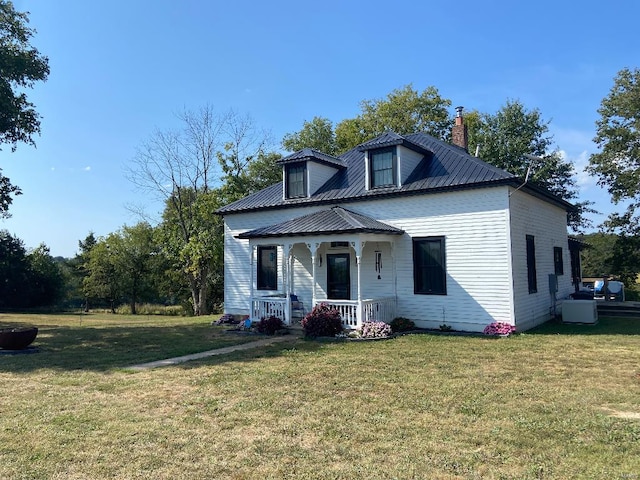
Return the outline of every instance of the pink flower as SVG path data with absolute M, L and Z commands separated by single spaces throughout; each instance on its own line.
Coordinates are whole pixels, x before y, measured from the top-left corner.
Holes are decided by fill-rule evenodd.
M 493 322 L 485 327 L 482 333 L 489 335 L 509 335 L 517 330 L 514 326 L 505 322 Z

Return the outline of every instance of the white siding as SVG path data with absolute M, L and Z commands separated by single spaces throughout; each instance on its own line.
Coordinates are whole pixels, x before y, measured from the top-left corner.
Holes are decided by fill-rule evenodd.
M 513 322 L 512 287 L 510 268 L 509 220 L 507 186 L 466 191 L 342 204 L 347 208 L 403 229 L 407 233 L 394 237 L 395 279 L 392 274 L 392 250 L 387 240 L 367 242 L 363 251 L 361 268 L 362 298 L 392 295 L 396 282 L 398 298 L 398 315 L 413 319 L 421 327 L 436 327 L 444 323 L 460 330 L 480 331 L 493 320 Z M 225 311 L 232 313 L 237 309 L 248 309 L 250 271 L 248 242 L 232 237 L 244 231 L 280 222 L 322 209 L 327 206 L 227 215 L 225 219 Z M 413 290 L 413 266 L 412 237 L 445 236 L 447 283 L 447 295 L 414 295 Z M 303 245 L 295 245 L 294 251 L 295 260 L 293 289 L 309 308 L 311 299 L 311 266 L 309 250 Z M 322 267 L 317 266 L 317 281 L 322 288 L 326 283 L 326 245 L 319 250 L 325 260 Z M 351 256 L 352 299 L 357 295 L 357 268 L 353 251 Z M 379 280 L 375 271 L 375 250 L 381 250 L 383 258 L 383 268 Z M 325 294 L 319 287 L 316 294 L 320 299 Z M 337 236 L 336 240 L 346 240 Z
M 554 295 L 549 290 L 549 274 L 554 274 L 554 262 L 553 247 L 562 247 L 563 253 L 564 275 L 558 277 L 558 291 L 555 295 L 556 300 L 566 298 L 572 291 L 570 261 L 566 222 L 566 211 L 520 191 L 513 191 L 510 201 L 511 209 L 511 242 L 513 269 L 514 307 L 516 325 L 519 330 L 524 330 L 544 322 L 550 318 L 554 309 Z M 527 270 L 526 235 L 534 236 L 537 280 L 537 293 L 529 294 Z
M 362 294 L 363 299 L 381 298 L 382 297 L 393 296 L 394 288 L 394 282 L 391 252 L 391 246 L 389 242 L 368 242 L 363 249 L 361 266 Z M 375 251 L 380 251 L 382 256 L 382 268 L 380 274 L 376 273 L 375 256 Z M 351 288 L 354 293 L 357 293 L 357 285 Z M 357 268 L 354 274 L 357 278 Z M 352 284 L 355 282 L 352 276 Z
M 322 187 L 337 171 L 337 169 L 330 166 L 310 161 L 307 164 L 307 174 L 308 196 L 315 194 L 321 186 Z
M 396 241 L 395 249 L 398 301 L 398 315 L 411 318 L 421 327 L 437 327 L 445 323 L 457 329 L 472 331 L 480 331 L 493 320 L 511 321 L 511 292 L 509 262 L 507 191 L 506 187 L 452 192 L 433 195 L 392 199 L 381 202 L 353 205 L 358 211 L 403 229 L 406 233 Z M 445 236 L 445 242 L 447 295 L 417 295 L 413 293 L 413 237 Z
M 400 168 L 400 185 L 405 184 L 407 179 L 417 166 L 425 155 L 406 148 L 402 146 L 398 146 L 398 157 Z
M 249 310 L 251 269 L 249 240 L 234 238 L 242 233 L 260 227 L 286 221 L 323 208 L 324 207 L 311 207 L 281 210 L 275 210 L 225 215 L 224 267 L 224 303 L 225 313 L 240 314 L 247 314 Z M 282 289 L 282 252 L 279 248 L 278 263 L 278 286 Z M 301 245 L 295 245 L 293 254 L 302 258 L 304 250 L 309 255 L 308 249 Z M 304 279 L 295 277 L 294 282 L 294 292 L 296 292 L 296 281 L 300 282 Z M 311 271 L 310 258 L 306 267 Z M 297 274 L 300 270 L 294 266 L 294 270 Z M 311 296 L 307 298 L 310 305 Z M 254 285 L 256 280 L 254 272 Z M 277 239 L 272 243 L 278 243 Z

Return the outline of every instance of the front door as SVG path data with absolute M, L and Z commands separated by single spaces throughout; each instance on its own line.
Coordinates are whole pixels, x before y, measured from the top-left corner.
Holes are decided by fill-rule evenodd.
M 329 299 L 350 299 L 350 255 L 348 254 L 327 254 L 327 294 Z

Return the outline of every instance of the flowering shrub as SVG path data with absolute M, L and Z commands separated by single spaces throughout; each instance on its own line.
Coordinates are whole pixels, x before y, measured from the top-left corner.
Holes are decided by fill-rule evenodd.
M 274 335 L 277 330 L 284 328 L 284 325 L 281 319 L 275 316 L 271 316 L 267 318 L 262 317 L 256 328 L 259 333 L 263 333 L 269 335 Z
M 390 325 L 393 332 L 403 332 L 415 329 L 415 324 L 412 320 L 402 317 L 396 317 L 391 321 Z
M 363 323 L 359 333 L 361 338 L 384 338 L 389 337 L 392 333 L 392 329 L 390 325 L 384 322 L 378 321 L 369 321 Z
M 334 336 L 342 331 L 342 323 L 340 313 L 335 309 L 324 303 L 314 306 L 311 312 L 304 317 L 301 323 L 305 336 L 310 337 Z
M 485 327 L 483 333 L 489 335 L 509 335 L 515 332 L 516 330 L 515 326 L 504 322 L 493 322 Z

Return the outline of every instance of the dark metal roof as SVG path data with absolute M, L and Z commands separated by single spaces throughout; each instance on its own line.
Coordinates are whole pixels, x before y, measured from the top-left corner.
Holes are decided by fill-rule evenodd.
M 310 198 L 283 199 L 281 182 L 221 208 L 216 213 L 224 214 L 264 209 L 296 207 L 306 205 L 331 204 L 388 197 L 436 193 L 444 191 L 478 188 L 502 185 L 520 186 L 522 182 L 519 178 L 503 170 L 489 164 L 469 154 L 465 149 L 445 142 L 423 133 L 401 136 L 390 131 L 341 155 L 340 159 L 347 167 L 338 171 Z M 365 169 L 364 152 L 361 147 L 374 148 L 400 141 L 406 147 L 423 152 L 424 157 L 401 187 L 386 187 L 369 190 L 365 189 Z M 521 189 L 568 210 L 574 206 L 543 189 L 531 185 L 527 185 Z
M 310 160 L 325 164 L 342 168 L 346 166 L 344 162 L 339 158 L 326 154 L 310 148 L 305 148 L 296 152 L 277 161 L 276 163 L 281 164 L 297 163 L 298 162 Z
M 570 250 L 582 250 L 589 247 L 589 244 L 582 239 L 571 235 L 569 236 L 568 237 L 568 245 Z
M 406 138 L 391 131 L 388 131 L 383 134 L 358 146 L 358 150 L 362 152 L 375 149 L 398 145 L 401 145 L 411 149 L 424 155 L 428 155 L 432 153 L 430 150 L 410 141 Z
M 292 219 L 281 223 L 252 230 L 238 235 L 241 239 L 272 237 L 317 235 L 321 234 L 352 233 L 367 233 L 400 235 L 404 233 L 402 230 L 369 217 L 340 207 L 336 206 L 329 209 L 316 212 Z

